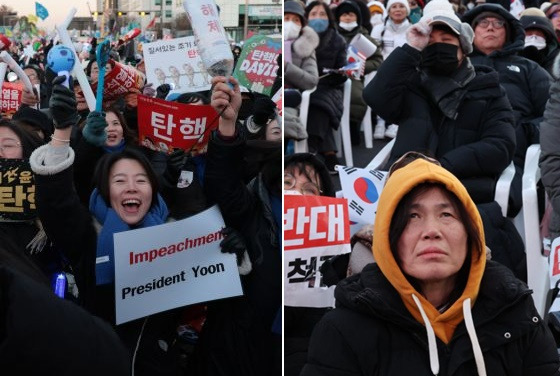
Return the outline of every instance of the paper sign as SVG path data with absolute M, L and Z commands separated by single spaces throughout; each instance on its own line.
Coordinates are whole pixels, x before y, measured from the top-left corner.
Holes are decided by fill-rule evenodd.
M 131 93 L 137 93 L 141 90 L 138 89 L 143 86 L 145 78 L 143 74 L 132 66 L 122 64 L 110 59 L 109 63 L 112 67 L 109 73 L 105 75 L 103 95 L 103 101 L 106 102 L 112 101 L 120 97 L 124 94 Z M 91 85 L 93 92 L 96 92 L 97 88 L 97 82 Z
M 359 62 L 361 69 L 352 71 L 352 78 L 358 80 L 365 74 L 365 63 L 367 59 L 364 54 L 357 50 L 354 46 L 350 45 L 347 49 L 347 62 L 350 63 Z
M 277 61 L 278 56 L 282 53 L 282 45 L 280 39 L 274 39 L 267 36 L 260 35 L 256 35 L 245 42 L 233 74 L 234 77 L 239 80 L 240 84 L 254 92 L 270 95 L 271 90 L 279 68 Z
M 286 306 L 319 307 L 330 307 L 334 305 L 334 286 L 328 287 L 322 283 L 322 276 L 319 270 L 323 262 L 336 255 L 350 253 L 350 236 L 348 224 L 348 206 L 345 199 L 316 196 L 285 195 L 284 201 L 284 301 Z
M 166 40 L 161 40 L 156 42 L 143 44 L 143 51 L 145 63 L 147 79 L 148 83 L 152 83 L 154 88 L 166 83 L 171 85 L 172 89 L 169 94 L 210 90 L 211 86 L 211 78 L 207 72 L 198 53 L 194 36 Z
M 553 239 L 551 247 L 551 252 L 549 260 L 549 265 L 550 287 L 551 289 L 555 288 L 559 280 L 560 282 L 560 237 Z
M 138 118 L 139 140 L 140 144 L 151 149 L 167 153 L 176 148 L 193 151 L 198 153 L 205 148 L 208 143 L 211 131 L 217 127 L 218 121 L 216 111 L 209 105 L 190 105 L 138 95 Z
M 279 116 L 283 116 L 283 109 L 282 111 L 283 105 L 283 90 L 281 87 L 274 95 L 271 99 L 276 105 L 277 106 L 278 114 Z
M 156 313 L 191 304 L 242 295 L 242 290 L 235 255 L 221 252 L 219 245 L 222 239 L 221 229 L 225 226 L 219 209 L 215 206 L 199 214 L 183 220 L 146 228 L 114 234 L 116 325 Z
M 28 162 L 22 159 L 8 159 L 0 158 L 0 220 L 21 221 L 26 221 L 36 217 L 35 196 L 35 186 L 33 178 L 33 174 Z
M 338 169 L 342 190 L 342 196 L 348 200 L 349 213 L 351 228 L 351 235 L 355 234 L 363 225 L 374 224 L 379 197 L 384 185 L 387 172 L 350 167 L 343 167 Z
M 10 118 L 19 108 L 22 100 L 23 86 L 23 82 L 4 82 L 2 85 L 2 89 L 0 93 L 0 112 L 4 115 Z

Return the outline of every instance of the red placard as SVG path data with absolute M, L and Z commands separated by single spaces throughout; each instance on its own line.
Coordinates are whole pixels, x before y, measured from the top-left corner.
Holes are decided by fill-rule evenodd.
M 144 84 L 145 77 L 142 73 L 133 67 L 128 65 L 124 65 L 113 60 L 109 60 L 109 63 L 112 67 L 110 72 L 105 75 L 103 95 L 103 103 L 112 101 L 128 93 L 138 93 L 140 87 Z M 96 92 L 97 88 L 97 82 L 91 85 L 93 92 Z
M 138 118 L 139 140 L 143 146 L 169 153 L 174 148 L 180 148 L 186 150 L 201 151 L 206 147 L 212 130 L 217 128 L 218 120 L 216 111 L 210 105 L 189 105 L 138 95 Z
M 0 94 L 0 112 L 10 118 L 19 108 L 21 104 L 22 98 L 23 87 L 23 83 L 19 82 L 4 82 L 1 89 Z
M 347 200 L 342 198 L 334 198 L 317 196 L 284 195 L 284 251 L 295 250 L 305 248 L 322 247 L 345 244 L 349 244 L 350 240 L 350 236 L 348 206 Z

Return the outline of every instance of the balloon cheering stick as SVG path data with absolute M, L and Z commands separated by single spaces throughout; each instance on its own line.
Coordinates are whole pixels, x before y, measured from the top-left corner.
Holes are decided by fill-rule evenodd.
M 58 74 L 58 76 L 66 76 L 65 80 L 62 84 L 68 88 L 70 87 L 69 81 L 70 77 L 70 73 L 74 66 L 76 60 L 74 55 L 71 49 L 63 45 L 57 45 L 52 47 L 47 56 L 47 66 L 54 72 Z

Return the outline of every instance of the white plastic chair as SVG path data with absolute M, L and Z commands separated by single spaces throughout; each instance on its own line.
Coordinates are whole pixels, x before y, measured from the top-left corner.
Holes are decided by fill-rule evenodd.
M 370 149 L 373 148 L 373 133 L 372 129 L 375 125 L 372 122 L 371 114 L 372 112 L 371 108 L 368 106 L 363 120 L 361 124 L 364 132 L 365 144 L 366 148 Z M 377 71 L 374 71 L 364 76 L 364 89 L 370 81 L 374 78 Z
M 395 142 L 395 139 L 393 139 L 383 147 L 368 164 L 365 168 L 369 170 L 380 170 L 388 161 L 390 156 L 391 150 Z
M 304 129 L 307 129 L 308 111 L 309 113 L 310 95 L 316 90 L 316 86 L 312 89 L 306 90 L 302 92 L 302 99 L 301 103 L 299 107 L 299 119 L 302 124 Z M 308 146 L 307 139 L 296 141 L 294 143 L 294 152 L 299 153 L 308 152 Z
M 536 307 L 541 317 L 545 317 L 546 313 L 546 302 L 549 286 L 548 257 L 542 254 L 542 242 L 540 234 L 540 229 L 537 192 L 537 182 L 541 179 L 541 174 L 539 166 L 540 149 L 540 145 L 534 144 L 528 148 L 525 160 L 524 172 L 522 182 L 522 190 L 523 204 L 522 208 L 527 262 L 527 277 L 528 287 L 533 290 L 533 298 Z
M 340 124 L 339 130 L 335 131 L 335 140 L 337 144 L 338 151 L 337 155 L 341 158 L 342 154 L 341 149 L 343 149 L 346 166 L 353 166 L 353 160 L 351 139 L 350 132 L 350 113 L 351 93 L 352 79 L 347 79 L 344 84 L 343 105 L 343 112 Z M 342 143 L 340 139 L 340 138 L 342 138 Z

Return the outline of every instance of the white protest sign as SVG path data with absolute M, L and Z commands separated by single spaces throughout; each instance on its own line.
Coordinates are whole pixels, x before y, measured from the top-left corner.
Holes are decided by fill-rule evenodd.
M 211 89 L 211 78 L 207 72 L 198 52 L 194 36 L 166 40 L 161 40 L 151 43 L 145 43 L 143 46 L 143 54 L 145 62 L 146 75 L 148 83 L 152 83 L 154 88 L 166 83 L 173 87 L 169 94 L 202 91 Z
M 551 252 L 549 258 L 549 265 L 550 287 L 553 290 L 560 279 L 560 237 L 556 237 L 552 242 L 551 248 Z
M 351 235 L 355 234 L 363 225 L 373 224 L 375 219 L 379 197 L 384 185 L 387 172 L 375 170 L 369 170 L 352 167 L 339 167 L 338 169 L 342 190 L 342 194 L 344 198 L 348 199 L 350 223 Z
M 284 305 L 289 306 L 314 307 L 334 307 L 334 286 L 328 287 L 323 283 L 320 268 L 325 261 L 336 255 L 350 253 L 350 235 L 348 225 L 348 216 L 347 203 L 345 199 L 316 196 L 284 195 Z
M 242 290 L 235 255 L 221 252 L 219 245 L 222 239 L 221 229 L 225 226 L 219 209 L 215 206 L 199 214 L 183 220 L 146 228 L 114 234 L 116 325 L 167 310 L 195 303 L 242 295 Z

